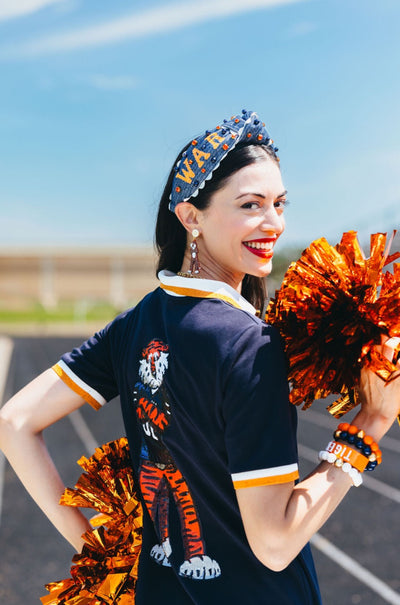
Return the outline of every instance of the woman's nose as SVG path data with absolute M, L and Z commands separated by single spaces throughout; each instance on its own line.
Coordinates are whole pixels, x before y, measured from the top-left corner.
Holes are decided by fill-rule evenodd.
M 261 226 L 262 230 L 268 233 L 279 236 L 284 230 L 285 226 L 285 222 L 283 214 L 278 214 L 275 208 L 266 211 L 264 215 L 262 224 Z

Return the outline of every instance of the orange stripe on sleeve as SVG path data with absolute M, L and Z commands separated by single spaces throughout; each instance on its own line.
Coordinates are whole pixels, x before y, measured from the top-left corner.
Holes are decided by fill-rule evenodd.
M 297 470 L 287 474 L 270 476 L 251 479 L 248 479 L 233 481 L 234 488 L 239 489 L 249 487 L 261 486 L 281 484 L 291 482 L 296 480 L 299 478 L 299 474 L 298 470 Z
M 55 364 L 52 368 L 65 384 L 81 397 L 95 409 L 99 410 L 101 407 L 100 403 L 94 399 L 91 395 L 82 388 L 75 383 L 71 377 L 67 375 L 65 371 L 61 368 L 59 364 Z

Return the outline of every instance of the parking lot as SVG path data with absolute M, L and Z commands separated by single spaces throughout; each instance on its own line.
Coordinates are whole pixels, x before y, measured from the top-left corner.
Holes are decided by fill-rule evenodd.
M 319 576 L 324 605 L 347 605 L 356 604 L 371 605 L 400 604 L 400 544 L 398 527 L 400 507 L 400 429 L 395 425 L 381 443 L 385 462 L 359 489 L 352 489 L 347 497 L 313 541 L 313 548 Z M 0 580 L 0 602 L 9 605 L 34 605 L 45 592 L 44 583 L 68 577 L 73 549 L 60 537 L 26 494 L 9 465 L 3 459 L 1 475 Z M 87 405 L 45 432 L 46 442 L 66 484 L 73 487 L 80 473 L 80 467 L 73 463 L 83 454 L 91 454 L 95 446 L 119 437 L 123 434 L 123 430 L 118 401 L 114 400 L 97 413 Z M 32 338 L 14 338 L 12 356 L 5 383 L 3 396 L 5 400 L 40 372 L 56 362 L 61 354 L 81 342 L 78 338 Z M 315 402 L 311 410 L 305 412 L 299 411 L 299 447 L 301 476 L 305 476 L 316 464 L 317 452 L 326 445 L 337 422 L 328 415 L 322 402 Z

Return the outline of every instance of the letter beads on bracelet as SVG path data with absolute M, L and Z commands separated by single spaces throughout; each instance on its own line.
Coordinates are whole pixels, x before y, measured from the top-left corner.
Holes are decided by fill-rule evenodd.
M 326 450 L 319 451 L 319 460 L 329 462 L 327 463 L 333 464 L 344 472 L 349 474 L 354 486 L 359 487 L 363 482 L 361 472 L 355 468 L 348 462 L 346 462 L 341 458 L 331 451 Z M 328 448 L 334 442 L 332 442 L 326 447 Z

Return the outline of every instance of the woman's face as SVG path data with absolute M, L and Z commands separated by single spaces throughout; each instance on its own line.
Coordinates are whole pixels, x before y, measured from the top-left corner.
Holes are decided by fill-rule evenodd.
M 285 227 L 283 214 L 286 196 L 279 168 L 276 162 L 267 158 L 242 168 L 232 175 L 224 186 L 212 196 L 210 204 L 206 210 L 200 211 L 199 220 L 200 235 L 198 239 L 199 257 L 202 268 L 201 276 L 224 281 L 236 289 L 240 289 L 241 282 L 245 274 L 263 277 L 269 274 L 272 268 L 273 247 Z

